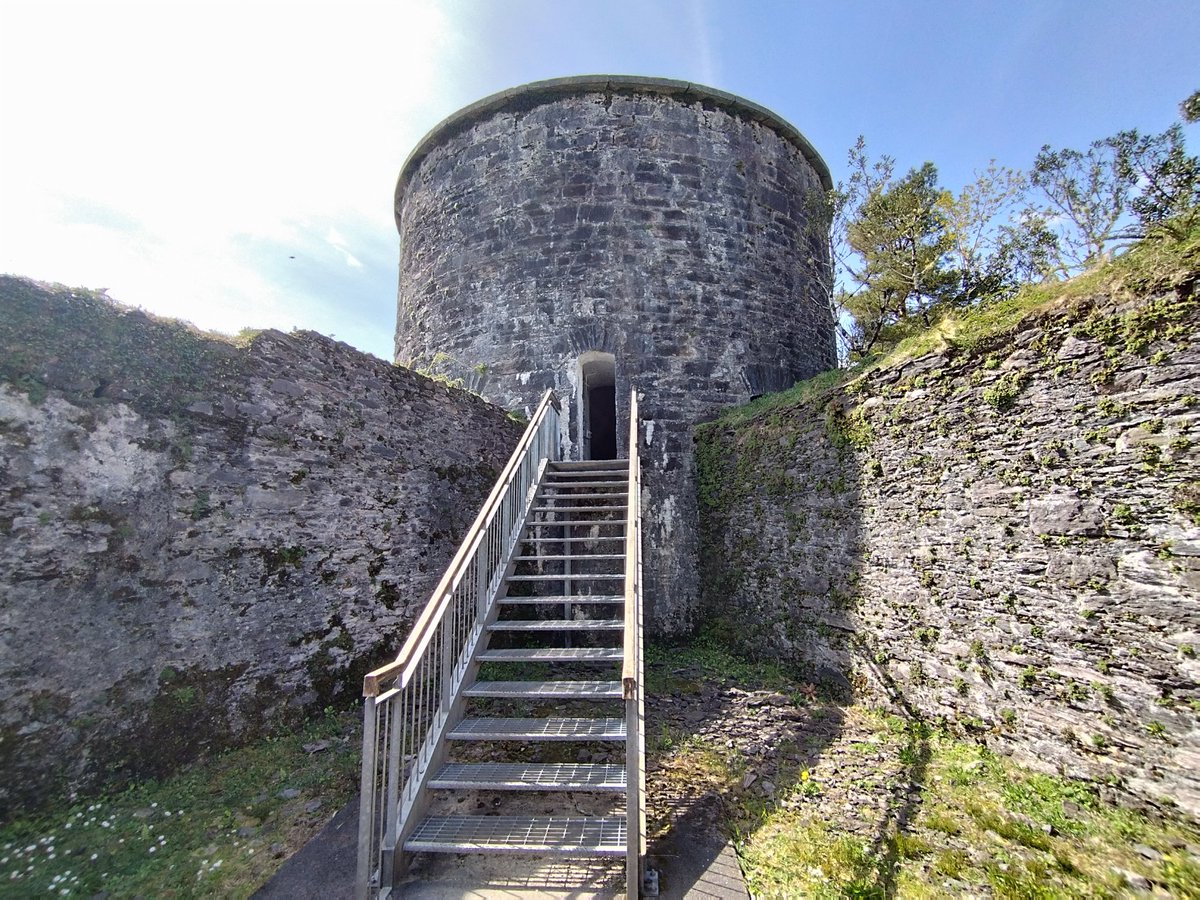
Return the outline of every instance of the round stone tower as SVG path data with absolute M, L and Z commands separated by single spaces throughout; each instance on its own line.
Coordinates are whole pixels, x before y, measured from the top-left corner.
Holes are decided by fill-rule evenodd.
M 489 400 L 511 409 L 530 409 L 548 387 L 564 402 L 564 445 L 570 458 L 626 456 L 629 391 L 638 390 L 643 420 L 645 570 L 649 623 L 657 634 L 681 633 L 692 627 L 698 592 L 696 518 L 692 426 L 724 408 L 785 387 L 835 365 L 834 329 L 826 294 L 831 281 L 824 200 L 831 183 L 827 166 L 800 132 L 767 109 L 722 91 L 682 82 L 638 77 L 592 76 L 538 82 L 487 97 L 444 120 L 423 139 L 403 166 L 394 197 L 401 258 L 395 357 L 402 364 L 460 379 Z

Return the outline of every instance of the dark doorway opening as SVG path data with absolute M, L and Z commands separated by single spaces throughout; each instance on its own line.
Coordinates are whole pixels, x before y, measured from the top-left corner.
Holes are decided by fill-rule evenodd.
M 590 434 L 588 458 L 593 459 L 617 459 L 615 392 L 615 384 L 587 388 L 587 418 L 590 425 Z
M 618 446 L 615 384 L 615 358 L 612 354 L 598 351 L 588 351 L 579 357 L 580 382 L 579 407 L 579 419 L 582 449 L 582 458 L 597 460 L 618 459 Z

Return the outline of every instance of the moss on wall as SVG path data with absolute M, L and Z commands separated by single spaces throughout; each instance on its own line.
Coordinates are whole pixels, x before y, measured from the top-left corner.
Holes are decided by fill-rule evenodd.
M 1200 439 L 1200 318 L 1200 231 L 1181 244 L 1145 243 L 1108 267 L 1058 287 L 1039 286 L 1006 303 L 949 317 L 888 356 L 847 372 L 831 373 L 732 412 L 697 429 L 705 618 L 733 641 L 872 696 L 940 718 L 1041 766 L 1119 783 L 1126 792 L 1200 813 L 1200 777 L 1187 761 L 1195 752 L 1200 674 L 1194 655 L 1200 630 L 1200 533 L 1194 505 L 1200 471 L 1193 445 Z

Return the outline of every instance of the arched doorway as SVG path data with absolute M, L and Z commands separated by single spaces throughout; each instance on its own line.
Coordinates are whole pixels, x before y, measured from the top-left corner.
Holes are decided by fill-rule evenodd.
M 613 354 L 597 351 L 588 351 L 579 357 L 580 376 L 579 383 L 579 407 L 581 415 L 582 458 L 596 460 L 617 458 L 615 371 L 615 358 Z

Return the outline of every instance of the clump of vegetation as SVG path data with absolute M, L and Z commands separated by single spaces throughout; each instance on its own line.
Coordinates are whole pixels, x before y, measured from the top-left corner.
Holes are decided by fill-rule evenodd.
M 1002 411 L 1010 408 L 1029 381 L 1029 373 L 1021 371 L 1007 373 L 983 391 L 983 400 L 997 410 Z
M 860 358 L 934 329 L 953 335 L 957 311 L 1012 300 L 1030 283 L 1069 278 L 1095 267 L 1142 238 L 1185 241 L 1200 222 L 1200 159 L 1186 153 L 1182 127 L 1177 123 L 1158 135 L 1129 130 L 1093 142 L 1086 150 L 1041 148 L 1028 174 L 992 163 L 957 195 L 939 186 L 937 169 L 930 161 L 899 176 L 891 156 L 871 160 L 862 136 L 848 154 L 850 177 L 829 193 L 832 216 L 831 255 L 838 267 L 837 290 L 830 292 L 843 343 L 852 358 Z M 1180 109 L 1185 119 L 1192 115 L 1186 102 Z
M 240 391 L 250 362 L 243 341 L 218 333 L 202 331 L 185 322 L 161 318 L 138 310 L 120 306 L 103 293 L 6 277 L 3 315 L 0 319 L 0 382 L 7 382 L 26 393 L 31 403 L 42 403 L 54 389 L 78 406 L 90 409 L 116 395 L 140 411 L 168 416 L 185 425 L 189 420 L 188 407 L 198 398 Z

